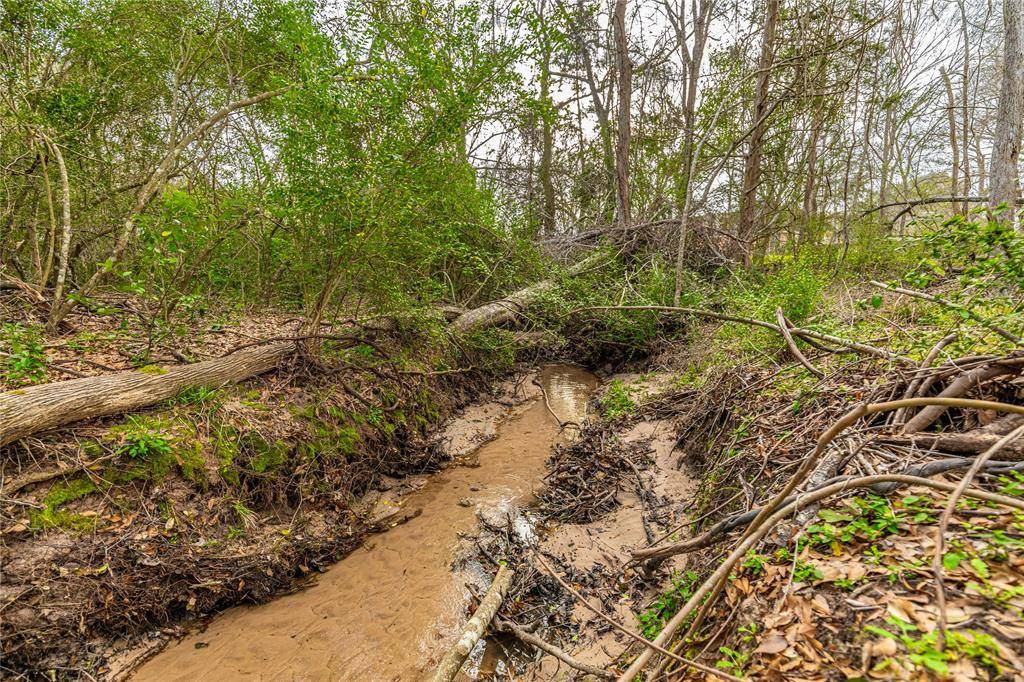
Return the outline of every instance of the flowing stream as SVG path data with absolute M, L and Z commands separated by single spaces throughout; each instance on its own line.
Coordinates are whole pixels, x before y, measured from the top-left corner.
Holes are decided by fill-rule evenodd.
M 374 538 L 325 572 L 314 586 L 260 606 L 233 608 L 216 617 L 206 630 L 186 636 L 143 665 L 133 677 L 133 681 L 168 680 L 420 680 L 452 644 L 463 624 L 470 596 L 466 583 L 480 584 L 481 576 L 469 570 L 451 570 L 460 546 L 460 535 L 474 532 L 478 513 L 502 515 L 530 503 L 543 475 L 547 457 L 560 436 L 559 422 L 580 422 L 585 415 L 588 398 L 598 384 L 595 376 L 573 365 L 549 365 L 538 374 L 548 401 L 536 400 L 500 427 L 496 438 L 477 450 L 479 467 L 454 466 L 429 478 L 423 487 L 410 494 L 403 505 L 408 509 L 422 509 L 421 515 Z

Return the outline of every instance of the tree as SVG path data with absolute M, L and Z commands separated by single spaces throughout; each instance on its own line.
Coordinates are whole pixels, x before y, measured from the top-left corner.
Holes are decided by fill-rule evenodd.
M 625 232 L 631 225 L 629 161 L 631 121 L 633 65 L 630 59 L 628 45 L 628 36 L 626 26 L 626 0 L 616 0 L 613 18 L 613 28 L 615 37 L 616 75 L 618 85 L 615 160 L 617 224 L 623 231 L 621 236 L 625 237 Z
M 768 126 L 769 106 L 769 83 L 775 52 L 775 40 L 780 8 L 780 0 L 767 0 L 764 19 L 760 54 L 757 64 L 757 71 L 751 119 L 753 125 L 745 158 L 743 177 L 740 199 L 740 209 L 737 233 L 745 265 L 751 263 L 756 213 L 757 190 L 760 183 L 762 158 L 764 151 L 764 137 Z
M 1019 153 L 1024 125 L 1024 0 L 1004 0 L 1003 7 L 1004 37 L 1004 49 L 1001 85 L 990 165 L 990 186 L 989 205 L 993 210 L 1004 204 L 1011 210 L 1003 219 L 1011 222 L 1017 205 Z

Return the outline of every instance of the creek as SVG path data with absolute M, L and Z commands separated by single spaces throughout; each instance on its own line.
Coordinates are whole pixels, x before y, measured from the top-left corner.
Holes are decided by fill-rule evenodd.
M 172 644 L 138 669 L 132 679 L 138 682 L 153 680 L 412 680 L 421 679 L 458 637 L 472 596 L 467 584 L 482 595 L 487 579 L 477 563 L 460 561 L 479 522 L 478 517 L 521 520 L 545 472 L 545 463 L 554 444 L 566 436 L 560 424 L 581 422 L 586 415 L 588 399 L 599 383 L 594 375 L 572 365 L 547 365 L 536 374 L 545 396 L 526 405 L 499 427 L 495 438 L 476 449 L 473 466 L 452 466 L 428 478 L 402 501 L 403 508 L 422 510 L 418 516 L 375 537 L 320 575 L 313 586 L 262 605 L 233 608 L 215 617 L 206 628 Z M 495 663 L 497 645 L 484 642 L 464 669 L 473 675 Z

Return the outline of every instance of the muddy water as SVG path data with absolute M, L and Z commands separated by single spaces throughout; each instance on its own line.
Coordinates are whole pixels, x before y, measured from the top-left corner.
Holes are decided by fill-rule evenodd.
M 418 680 L 437 662 L 456 637 L 463 623 L 469 596 L 466 584 L 480 581 L 478 576 L 451 570 L 460 546 L 460 534 L 471 533 L 477 524 L 476 513 L 490 514 L 528 503 L 544 472 L 544 463 L 561 432 L 552 411 L 562 423 L 582 421 L 590 393 L 596 388 L 596 377 L 574 366 L 545 366 L 539 377 L 548 401 L 536 400 L 499 429 L 497 438 L 478 449 L 479 467 L 454 467 L 432 477 L 403 503 L 406 509 L 422 509 L 422 515 L 371 540 L 321 576 L 316 586 L 258 607 L 239 607 L 219 615 L 205 631 L 188 636 L 139 668 L 133 680 Z

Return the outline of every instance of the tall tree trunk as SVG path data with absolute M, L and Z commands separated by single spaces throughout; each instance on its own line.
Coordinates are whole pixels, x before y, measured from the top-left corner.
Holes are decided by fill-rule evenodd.
M 62 316 L 59 313 L 63 305 L 66 279 L 69 266 L 69 257 L 72 233 L 70 202 L 70 186 L 67 170 L 63 156 L 56 144 L 45 137 L 45 142 L 57 162 L 61 186 L 62 224 L 61 241 L 58 258 L 58 266 L 55 290 L 47 323 L 50 330 L 55 329 Z
M 945 86 L 947 98 L 947 120 L 952 156 L 951 178 L 950 185 L 950 196 L 958 196 L 960 188 L 959 173 L 961 165 L 960 158 L 960 146 L 958 139 L 955 111 L 956 105 L 952 82 L 945 67 L 940 67 L 940 73 Z
M 767 111 L 771 68 L 774 60 L 776 30 L 779 16 L 780 4 L 779 0 L 767 0 L 754 98 L 752 119 L 754 123 L 745 160 L 740 205 L 738 236 L 744 264 L 749 265 L 752 259 L 752 254 L 757 190 L 760 180 L 764 141 L 764 136 L 767 129 Z
M 618 104 L 615 156 L 616 194 L 616 224 L 625 231 L 631 225 L 629 172 L 629 152 L 631 128 L 632 73 L 633 67 L 629 57 L 625 20 L 626 16 L 626 0 L 616 0 L 613 19 L 616 53 Z M 625 232 L 621 236 L 625 239 Z
M 990 207 L 994 209 L 1004 203 L 1014 212 L 1017 206 L 1018 162 L 1024 118 L 1024 0 L 1004 0 L 1003 6 L 1004 34 L 1004 49 L 1003 70 L 995 133 L 989 166 L 990 188 Z M 1013 223 L 1013 214 L 1003 215 L 1003 220 Z
M 602 158 L 607 186 L 607 196 L 615 193 L 615 160 L 610 119 L 609 105 L 602 97 L 594 69 L 593 62 L 585 37 L 582 25 L 577 32 L 577 46 L 584 69 L 584 75 L 589 91 L 591 101 L 598 124 L 598 130 L 602 151 Z M 614 215 L 614 200 L 604 202 L 603 213 L 605 219 L 611 221 Z M 586 7 L 583 0 L 578 0 L 578 6 L 577 11 L 581 17 L 585 15 Z
M 806 171 L 806 176 L 802 206 L 802 222 L 801 243 L 807 243 L 810 239 L 813 228 L 812 222 L 817 212 L 817 181 L 818 159 L 818 147 L 820 131 L 822 124 L 820 111 L 815 109 L 811 135 L 808 144 Z
M 959 196 L 971 196 L 971 178 L 969 144 L 970 130 L 969 83 L 969 69 L 970 63 L 968 22 L 964 0 L 957 0 L 961 17 L 962 38 L 964 42 L 964 50 L 961 80 L 961 116 L 962 174 L 962 188 Z M 966 217 L 969 208 L 968 203 L 964 202 L 960 206 L 960 213 Z
M 552 174 L 553 146 L 553 119 L 555 112 L 550 93 L 550 83 L 551 79 L 550 68 L 551 51 L 545 36 L 540 67 L 540 98 L 543 109 L 541 116 L 541 158 L 539 172 L 543 203 L 541 221 L 543 235 L 549 237 L 555 234 L 555 225 L 556 198 Z

